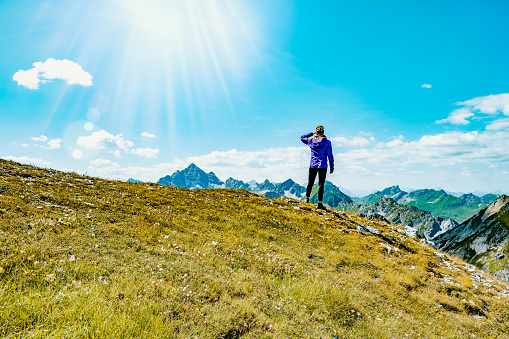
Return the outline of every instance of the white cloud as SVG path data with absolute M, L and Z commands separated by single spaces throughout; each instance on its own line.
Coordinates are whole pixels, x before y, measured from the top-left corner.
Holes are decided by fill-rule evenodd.
M 475 115 L 467 108 L 461 108 L 453 111 L 449 114 L 448 118 L 440 120 L 435 121 L 436 124 L 449 123 L 457 125 L 466 125 L 470 123 L 467 119 L 472 117 Z
M 120 166 L 118 163 L 103 159 L 97 159 L 90 161 L 88 168 L 88 172 L 103 177 L 117 179 L 115 178 L 125 179 L 132 178 L 147 181 L 151 181 L 155 182 L 160 178 L 181 169 L 185 168 L 188 164 L 181 160 L 175 159 L 175 161 L 171 163 L 163 163 L 153 166 L 148 167 L 134 166 Z
M 57 149 L 61 148 L 61 143 L 62 145 L 63 140 L 59 138 L 55 139 L 53 139 L 48 141 L 48 147 L 46 147 L 46 149 L 53 150 L 53 149 Z
M 486 130 L 491 130 L 495 131 L 500 130 L 509 130 L 509 119 L 505 118 L 507 119 L 500 119 L 496 120 L 490 124 L 486 127 Z
M 455 132 L 450 132 L 434 135 L 426 135 L 417 141 L 405 142 L 398 139 L 397 144 L 393 141 L 385 143 L 379 143 L 374 148 L 352 150 L 339 155 L 340 161 L 346 164 L 356 164 L 366 167 L 391 168 L 398 164 L 398 166 L 411 166 L 415 165 L 437 167 L 454 165 L 460 163 L 475 163 L 481 165 L 489 165 L 495 163 L 509 163 L 509 148 L 504 146 L 509 137 L 509 132 L 488 132 L 480 133 L 476 131 L 467 133 Z
M 50 163 L 39 158 L 30 158 L 26 156 L 19 157 L 9 156 L 2 156 L 1 158 L 5 160 L 9 160 L 17 162 L 26 164 L 42 166 L 49 165 Z
M 338 147 L 347 146 L 356 147 L 360 146 L 364 146 L 370 143 L 370 140 L 375 140 L 372 137 L 369 139 L 362 137 L 355 137 L 351 139 L 348 139 L 344 137 L 339 136 L 337 137 L 333 137 L 329 138 L 335 147 L 336 146 L 340 146 Z
M 48 137 L 44 135 L 39 136 L 41 137 L 32 137 L 31 139 L 35 141 L 39 141 L 46 142 L 48 139 Z
M 153 134 L 147 132 L 143 132 L 142 134 L 141 132 L 141 136 L 145 138 L 157 138 L 157 136 Z
M 509 116 L 509 93 L 502 93 L 504 94 L 490 95 L 481 97 L 477 97 L 463 102 L 458 102 L 457 105 L 469 106 L 472 110 L 477 111 L 481 113 L 492 114 L 497 114 L 500 112 L 505 115 Z
M 129 153 L 139 155 L 139 156 L 149 158 L 156 158 L 159 153 L 159 149 L 143 148 L 137 148 L 127 152 Z
M 40 83 L 46 83 L 52 80 L 57 79 L 65 80 L 70 85 L 78 84 L 84 86 L 91 86 L 93 77 L 88 73 L 78 64 L 72 61 L 66 59 L 58 60 L 50 58 L 44 62 L 33 62 L 33 68 L 23 71 L 25 70 L 20 70 L 13 75 L 13 80 L 18 82 L 18 86 L 23 86 L 30 89 L 38 89 Z
M 509 167 L 509 148 L 505 146 L 509 137 L 509 131 L 493 131 L 479 132 L 449 132 L 432 135 L 426 135 L 417 140 L 407 141 L 401 136 L 394 140 L 376 143 L 361 143 L 355 148 L 334 154 L 336 171 L 332 176 L 326 178 L 340 185 L 366 189 L 375 187 L 379 189 L 396 184 L 412 187 L 447 187 L 458 190 L 461 182 L 464 191 L 482 188 L 496 190 L 501 177 L 495 175 L 493 167 L 505 168 Z M 104 160 L 100 162 L 91 162 L 88 172 L 112 178 L 133 178 L 145 181 L 155 181 L 164 176 L 187 167 L 190 163 L 194 163 L 207 172 L 212 171 L 223 181 L 230 177 L 246 181 L 255 180 L 260 182 L 266 179 L 279 182 L 291 178 L 301 184 L 306 184 L 309 164 L 310 151 L 307 146 L 263 149 L 256 151 L 241 151 L 234 149 L 227 151 L 217 151 L 202 155 L 146 167 L 121 167 L 118 163 Z
M 130 147 L 135 146 L 132 142 L 123 138 L 122 134 L 113 135 L 104 130 L 101 130 L 93 133 L 89 136 L 82 136 L 78 137 L 77 141 L 77 145 L 89 149 L 121 149 L 126 150 Z
M 47 136 L 43 135 L 39 136 L 41 137 L 32 137 L 31 139 L 35 141 L 43 142 L 47 142 L 47 146 L 42 146 L 37 144 L 36 146 L 45 149 L 51 150 L 56 149 L 60 149 L 62 144 L 63 140 L 59 138 L 53 139 L 49 139 Z
M 421 88 L 432 88 L 432 85 L 424 83 L 425 84 L 421 85 Z
M 434 122 L 438 124 L 445 123 L 449 123 L 457 125 L 466 125 L 470 123 L 467 119 L 472 118 L 477 114 L 481 114 L 495 116 L 502 114 L 508 116 L 509 116 L 509 93 L 503 93 L 501 94 L 484 96 L 482 97 L 478 97 L 465 101 L 456 103 L 456 104 L 464 107 L 452 111 L 446 119 L 438 120 Z M 488 130 L 503 129 L 506 125 L 505 120 L 498 122 L 496 120 L 487 127 Z

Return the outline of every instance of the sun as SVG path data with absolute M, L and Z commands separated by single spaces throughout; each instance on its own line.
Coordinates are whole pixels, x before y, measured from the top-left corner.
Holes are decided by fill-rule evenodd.
M 256 22 L 257 15 L 252 3 L 246 0 L 107 0 L 103 1 L 95 0 L 89 6 L 69 4 L 70 22 L 69 30 L 61 30 L 61 36 L 54 39 L 69 41 L 66 58 L 78 61 L 94 76 L 93 93 L 87 92 L 81 101 L 76 100 L 76 115 L 83 114 L 77 119 L 86 119 L 90 123 L 82 126 L 85 132 L 90 133 L 97 127 L 114 124 L 118 131 L 152 130 L 168 136 L 167 145 L 177 145 L 176 132 L 183 124 L 190 134 L 194 130 L 207 130 L 211 120 L 224 119 L 236 121 L 237 111 L 233 99 L 249 82 L 249 78 L 255 71 L 263 68 L 259 50 L 263 36 Z M 107 108 L 86 105 L 96 93 L 102 95 L 108 103 Z M 86 158 L 86 154 L 81 155 L 77 152 L 75 158 Z M 60 100 L 55 105 L 55 112 L 60 104 Z M 48 120 L 48 125 L 52 119 L 53 113 Z
M 182 112 L 189 114 L 203 111 L 199 104 L 212 98 L 226 102 L 230 116 L 235 116 L 235 110 L 231 98 L 231 89 L 245 79 L 245 75 L 250 69 L 256 50 L 257 33 L 250 21 L 249 8 L 245 1 L 213 0 L 204 1 L 194 0 L 111 0 L 105 10 L 112 23 L 121 27 L 122 33 L 114 45 L 116 46 L 113 69 L 117 69 L 118 91 L 122 96 L 121 101 L 113 99 L 113 105 L 123 102 L 130 107 L 138 106 L 140 100 L 145 101 L 149 107 L 144 106 L 146 112 Z M 118 111 L 126 111 L 120 107 Z

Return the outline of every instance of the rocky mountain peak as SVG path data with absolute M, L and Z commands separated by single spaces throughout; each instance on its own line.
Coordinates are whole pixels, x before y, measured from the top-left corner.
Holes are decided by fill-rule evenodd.
M 390 197 L 382 196 L 381 196 L 375 201 L 375 205 L 382 206 L 382 207 L 398 205 L 396 201 Z
M 505 195 L 502 195 L 496 200 L 486 207 L 486 208 L 483 215 L 483 220 L 487 219 L 493 215 L 498 213 L 504 210 L 509 209 L 509 196 Z
M 223 182 L 218 179 L 215 174 L 211 172 L 207 174 L 196 165 L 192 162 L 188 167 L 180 171 L 174 172 L 171 176 L 169 175 L 159 179 L 158 184 L 167 185 L 171 185 L 179 187 L 189 188 L 193 189 L 198 188 L 215 188 L 215 187 L 223 184 Z
M 387 196 L 391 196 L 399 193 L 402 192 L 399 186 L 400 185 L 396 185 L 394 186 L 393 186 L 386 188 L 380 192 L 380 195 Z

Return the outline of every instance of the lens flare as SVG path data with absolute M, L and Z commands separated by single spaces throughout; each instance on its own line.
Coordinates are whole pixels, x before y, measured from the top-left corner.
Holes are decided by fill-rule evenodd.
M 98 126 L 91 123 L 87 121 L 80 120 L 68 125 L 63 134 L 63 148 L 71 157 L 75 159 L 88 160 L 98 156 L 101 150 L 97 149 L 93 149 L 85 147 L 81 147 L 77 143 L 78 138 L 81 136 L 89 136 L 93 132 L 98 130 Z M 91 127 L 91 129 L 89 130 L 86 129 Z
M 80 150 L 74 150 L 72 154 L 73 158 L 78 159 L 78 160 L 82 158 L 83 156 L 83 152 Z
M 86 122 L 84 125 L 84 129 L 87 131 L 92 131 L 94 128 L 94 124 L 90 122 Z
M 103 93 L 95 93 L 89 98 L 88 103 L 88 108 L 91 109 L 95 109 L 102 113 L 104 113 L 108 111 L 110 106 L 110 101 L 108 97 L 108 96 Z
M 96 122 L 100 119 L 101 115 L 101 113 L 99 110 L 95 108 L 92 108 L 87 111 L 87 119 L 91 122 Z

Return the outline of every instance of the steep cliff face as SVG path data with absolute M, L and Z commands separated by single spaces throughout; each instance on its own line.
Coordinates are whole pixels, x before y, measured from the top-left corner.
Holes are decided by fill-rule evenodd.
M 435 241 L 435 245 L 440 249 L 463 258 L 467 261 L 476 265 L 481 268 L 490 272 L 502 279 L 509 281 L 509 267 L 508 263 L 509 253 L 509 196 L 503 195 L 471 218 L 454 228 L 436 237 Z

